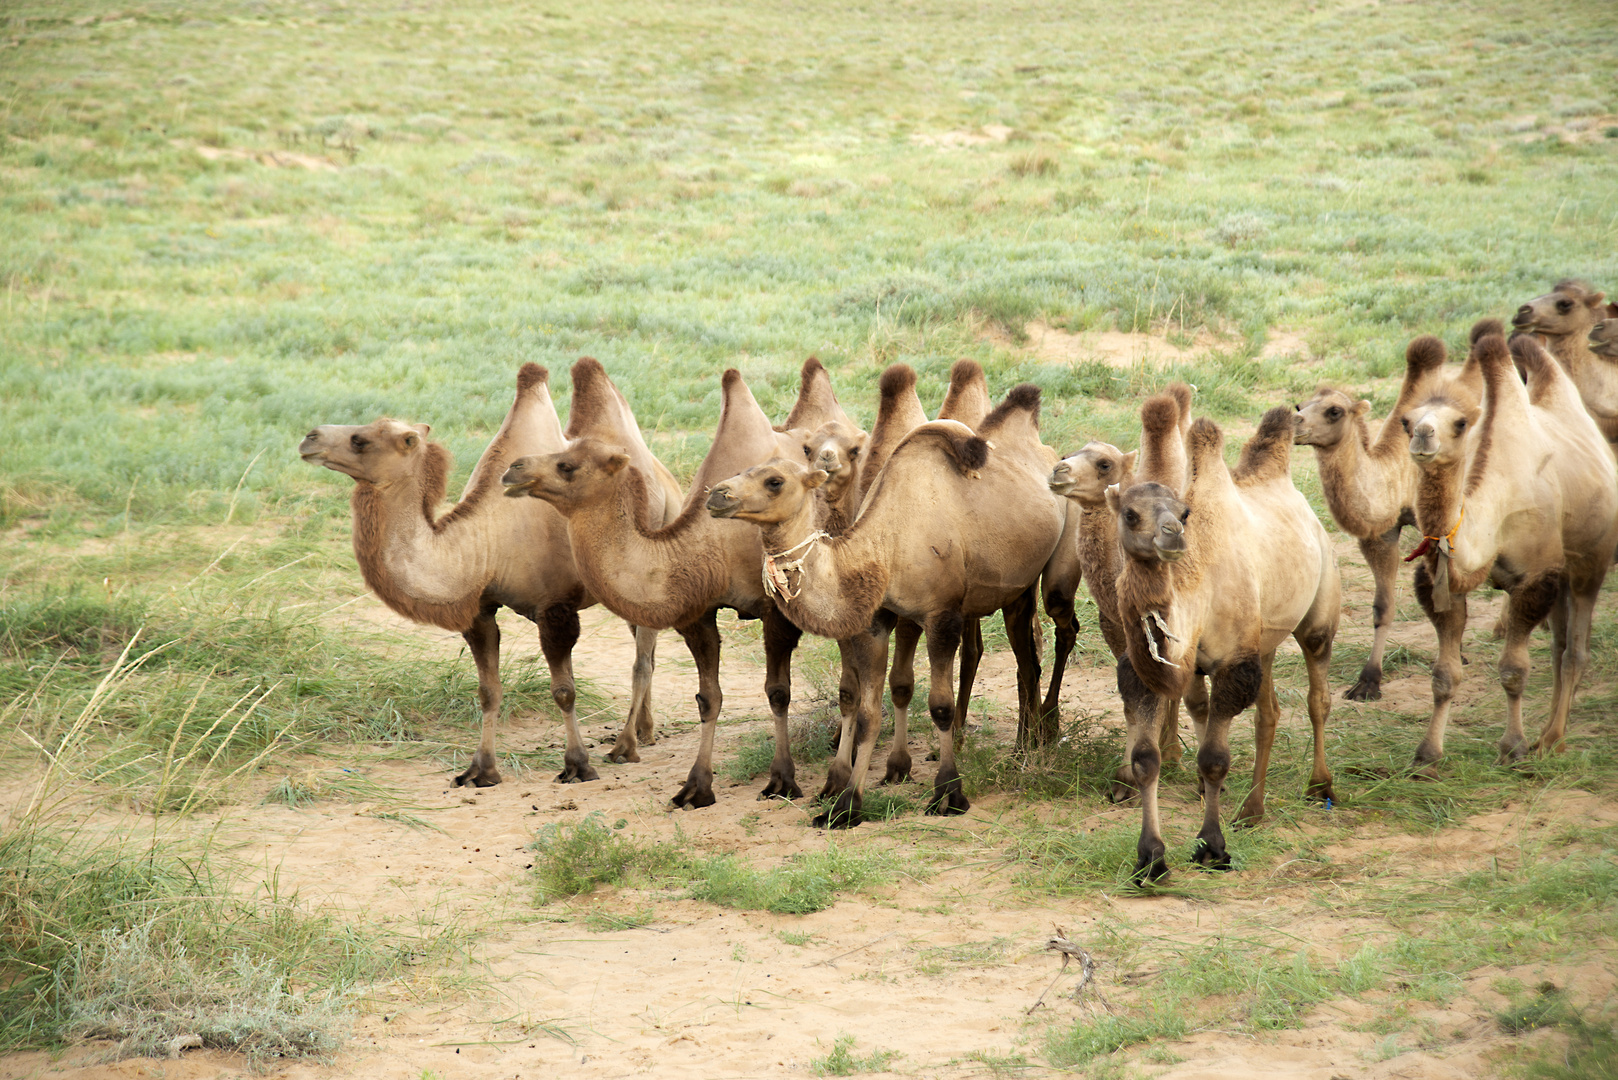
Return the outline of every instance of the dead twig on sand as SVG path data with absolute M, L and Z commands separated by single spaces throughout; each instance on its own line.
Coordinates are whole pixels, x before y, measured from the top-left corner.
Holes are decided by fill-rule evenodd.
M 1046 942 L 1045 951 L 1061 953 L 1062 959 L 1061 968 L 1033 1005 L 1025 1013 L 1030 1015 L 1042 1005 L 1045 997 L 1065 973 L 1070 961 L 1077 958 L 1081 968 L 1080 980 L 1074 988 L 1073 997 L 1074 1001 L 1082 1001 L 1085 988 L 1093 982 L 1096 964 L 1087 950 L 1069 940 L 1064 929 L 1058 926 L 1055 930 L 1055 935 Z M 1098 999 L 1104 1007 L 1110 1008 L 1098 992 Z

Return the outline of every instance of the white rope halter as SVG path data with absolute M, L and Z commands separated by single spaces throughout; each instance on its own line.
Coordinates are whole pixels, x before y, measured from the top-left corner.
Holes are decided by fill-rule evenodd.
M 1175 667 L 1174 662 L 1163 657 L 1159 652 L 1153 633 L 1152 623 L 1155 621 L 1157 628 L 1160 629 L 1166 641 L 1180 641 L 1180 639 L 1171 633 L 1161 613 L 1155 610 L 1144 613 L 1141 619 L 1150 654 L 1155 661 Z
M 801 595 L 801 582 L 798 592 L 791 591 L 786 573 L 792 571 L 802 571 L 806 560 L 815 543 L 821 539 L 830 539 L 829 534 L 816 530 L 802 541 L 780 552 L 772 554 L 766 551 L 763 566 L 763 584 L 767 596 L 779 596 L 784 605 Z M 783 557 L 804 548 L 802 555 L 796 559 L 781 561 Z

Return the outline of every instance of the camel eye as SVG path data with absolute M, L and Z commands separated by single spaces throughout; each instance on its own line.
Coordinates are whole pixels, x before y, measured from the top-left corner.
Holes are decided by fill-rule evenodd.
M 560 473 L 565 477 L 571 477 L 578 467 L 573 464 L 565 461 L 558 463 L 557 468 Z
M 1411 429 L 1408 418 L 1401 418 L 1401 424 L 1403 429 L 1406 434 L 1409 434 Z
M 766 481 L 765 486 L 772 492 L 779 492 L 784 485 L 784 481 L 779 477 L 772 477 Z
M 357 434 L 351 437 L 351 447 L 357 452 L 363 452 L 369 447 L 369 441 L 362 436 Z
M 851 461 L 859 455 L 860 449 L 859 447 L 851 447 L 848 452 L 848 456 Z
M 1341 408 L 1337 407 L 1333 407 L 1327 410 L 1326 415 L 1328 420 L 1334 422 L 1342 418 L 1343 412 Z
M 1096 467 L 1098 472 L 1104 473 L 1110 470 L 1112 466 L 1110 462 L 1104 460 L 1097 463 Z
M 1182 524 L 1187 523 L 1191 510 L 1188 506 L 1180 515 L 1179 519 Z
M 1565 299 L 1557 302 L 1557 311 L 1560 313 L 1565 314 L 1572 310 L 1572 302 Z
M 812 459 L 812 451 L 810 445 L 804 445 L 802 448 L 807 460 L 808 459 Z
M 1139 516 L 1135 510 L 1131 509 L 1125 511 L 1124 518 L 1125 524 L 1132 529 L 1137 527 L 1140 521 Z
M 1467 421 L 1463 419 L 1455 421 L 1454 426 L 1454 431 L 1457 436 L 1461 435 L 1464 431 L 1467 425 Z

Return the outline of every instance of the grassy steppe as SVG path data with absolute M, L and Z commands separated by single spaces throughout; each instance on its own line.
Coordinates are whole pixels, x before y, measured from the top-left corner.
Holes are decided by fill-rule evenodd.
M 929 409 L 956 357 L 982 360 L 996 394 L 1023 379 L 1042 385 L 1048 440 L 1063 447 L 1095 436 L 1132 447 L 1138 398 L 1171 377 L 1196 383 L 1200 409 L 1239 425 L 1330 380 L 1388 405 L 1408 338 L 1432 331 L 1457 346 L 1475 317 L 1503 314 L 1567 274 L 1618 290 L 1618 9 L 1600 4 L 1083 3 L 514 3 L 9 0 L 0 6 L 0 699 L 11 764 L 51 796 L 8 818 L 0 851 L 0 1045 L 33 1047 L 111 1031 L 148 1050 L 200 1012 L 223 1018 L 211 1043 L 261 1054 L 330 1052 L 354 1003 L 414 965 L 454 962 L 465 939 L 423 926 L 412 936 L 252 889 L 217 847 L 168 826 L 232 798 L 230 783 L 307 764 L 293 752 L 370 744 L 438 769 L 460 753 L 475 715 L 470 664 L 419 660 L 327 620 L 361 586 L 347 544 L 347 482 L 300 464 L 292 448 L 309 426 L 394 416 L 432 424 L 466 471 L 505 413 L 518 363 L 547 363 L 565 416 L 568 364 L 595 354 L 630 398 L 654 448 L 684 479 L 707 449 L 723 367 L 740 367 L 767 412 L 785 415 L 804 355 L 821 356 L 851 412 L 869 421 L 879 371 L 899 359 L 917 367 Z M 1240 839 L 1242 864 L 1354 908 L 1371 940 L 1337 964 L 1272 943 L 1218 954 L 1212 975 L 1178 972 L 1095 1024 L 1053 1025 L 1035 1052 L 1048 1063 L 1117 1075 L 1117 1049 L 1211 1026 L 1233 1000 L 1242 1032 L 1292 1026 L 1301 1004 L 1385 990 L 1379 1032 L 1442 1041 L 1401 1009 L 1448 998 L 1483 966 L 1612 953 L 1612 830 L 1535 832 L 1514 868 L 1415 882 L 1332 868 L 1320 850 L 1362 828 L 1431 833 L 1503 804 L 1618 789 L 1611 743 L 1618 629 L 1609 605 L 1598 612 L 1596 660 L 1569 754 L 1525 776 L 1493 769 L 1485 726 L 1454 733 L 1446 781 L 1426 786 L 1395 777 L 1423 717 L 1342 705 L 1334 761 L 1351 776 L 1336 825 L 1303 834 L 1291 763 L 1276 766 L 1274 828 Z M 901 791 L 861 831 L 924 832 L 945 859 L 1010 867 L 1018 897 L 1068 897 L 1121 888 L 1130 828 L 1086 829 L 1113 746 L 1076 738 L 1066 758 L 1008 764 L 1002 746 L 974 734 L 968 784 L 1022 802 L 967 839 L 925 830 Z M 886 849 L 848 848 L 832 868 L 807 858 L 761 876 L 728 851 L 645 857 L 691 895 L 728 906 L 795 911 L 898 872 Z M 1021 346 L 1034 319 L 1065 330 L 1149 333 L 1191 356 L 1161 369 L 1045 359 Z M 1570 1075 L 1592 1075 L 1611 1040 L 1600 1006 L 1516 985 L 1506 1031 L 1559 1025 L 1572 1034 Z M 289 806 L 348 797 L 413 826 L 411 808 L 333 768 L 287 775 L 264 797 Z M 1136 967 L 1180 964 L 1186 944 L 1118 923 L 1105 945 Z M 508 710 L 546 712 L 549 691 L 538 669 L 508 672 Z M 538 845 L 588 861 L 609 834 L 551 832 Z M 1199 900 L 1262 890 L 1237 876 L 1177 883 Z M 856 1057 L 850 1035 L 816 1069 L 886 1068 L 886 1051 Z M 749 741 L 729 773 L 752 776 L 761 747 Z M 823 646 L 806 682 L 836 684 Z M 512 771 L 551 764 L 539 751 L 511 758 Z M 185 994 L 161 984 L 186 955 Z M 1080 643 L 1087 666 L 1104 652 L 1092 630 Z M 1425 659 L 1395 648 L 1389 672 Z M 1344 649 L 1336 682 L 1363 659 Z

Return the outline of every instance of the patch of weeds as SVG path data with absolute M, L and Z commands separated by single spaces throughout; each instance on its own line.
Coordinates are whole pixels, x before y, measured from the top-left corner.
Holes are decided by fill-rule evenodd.
M 863 795 L 861 810 L 862 822 L 882 822 L 917 813 L 920 808 L 917 800 L 904 792 L 882 787 L 867 789 Z
M 856 1041 L 853 1035 L 838 1035 L 835 1040 L 831 1052 L 823 1058 L 813 1059 L 809 1065 L 816 1076 L 844 1076 L 885 1071 L 890 1063 L 903 1055 L 897 1052 L 879 1050 L 863 1057 L 856 1056 L 854 1052 Z
M 1618 1080 L 1618 1035 L 1610 1022 L 1593 1023 L 1575 1014 L 1562 1025 L 1569 1037 L 1565 1046 L 1549 1046 L 1542 1050 L 1539 1059 L 1528 1062 L 1520 1074 L 1527 1080 Z
M 610 827 L 598 811 L 573 824 L 553 823 L 541 827 L 529 849 L 534 853 L 533 869 L 539 902 L 543 904 L 557 898 L 585 894 L 600 884 L 617 884 L 636 873 L 648 876 L 667 873 L 678 868 L 681 857 L 676 847 L 638 843 L 623 833 L 627 822 L 620 818 Z
M 1039 1067 L 1028 1061 L 1026 1055 L 1020 1053 L 1006 1054 L 997 1054 L 987 1051 L 974 1051 L 965 1055 L 961 1060 L 975 1062 L 985 1066 L 995 1077 L 1016 1075 L 1022 1071 Z
M 634 929 L 649 925 L 655 921 L 655 911 L 649 905 L 633 912 L 618 914 L 594 909 L 585 915 L 584 924 L 588 929 L 599 932 L 613 932 Z
M 1103 727 L 1098 714 L 1083 713 L 1071 720 L 1053 745 L 1025 750 L 1010 749 L 990 739 L 988 726 L 968 731 L 957 761 L 968 790 L 1012 792 L 1035 798 L 1058 799 L 1081 793 L 1104 796 L 1110 787 L 1112 774 L 1122 757 L 1123 744 L 1121 734 Z
M 692 877 L 690 897 L 727 907 L 791 914 L 807 914 L 830 907 L 839 892 L 859 890 L 888 882 L 900 871 L 899 858 L 887 852 L 870 849 L 853 849 L 829 843 L 825 850 L 794 855 L 784 865 L 763 871 L 731 855 L 722 855 L 691 863 L 686 870 Z
M 1014 941 L 1006 937 L 996 937 L 989 940 L 942 947 L 931 947 L 921 950 L 915 965 L 917 970 L 925 974 L 936 975 L 954 967 L 987 967 L 996 966 L 1005 963 Z
M 1530 998 L 1516 1001 L 1506 1009 L 1495 1014 L 1495 1020 L 1501 1028 L 1509 1034 L 1520 1035 L 1539 1028 L 1558 1026 L 1569 1023 L 1573 1020 L 1574 1014 L 1567 1002 L 1563 991 L 1552 983 L 1542 983 L 1536 990 L 1535 995 Z
M 797 932 L 784 930 L 778 932 L 778 937 L 783 943 L 797 947 L 806 947 L 813 943 L 817 936 L 809 932 Z
M 1047 151 L 1035 150 L 1014 156 L 1008 164 L 1009 171 L 1018 178 L 1055 176 L 1060 170 L 1060 161 Z
M 1055 1030 L 1046 1038 L 1045 1053 L 1047 1060 L 1056 1068 L 1071 1068 L 1087 1064 L 1126 1047 L 1148 1042 L 1174 1041 L 1185 1037 L 1188 1029 L 1186 1017 L 1174 1004 L 1155 1003 L 1133 1014 L 1105 1015 L 1083 1018 L 1068 1028 Z
M 731 755 L 718 770 L 720 778 L 743 784 L 758 775 L 769 772 L 774 754 L 774 739 L 771 733 L 759 731 L 746 733 L 737 743 Z

